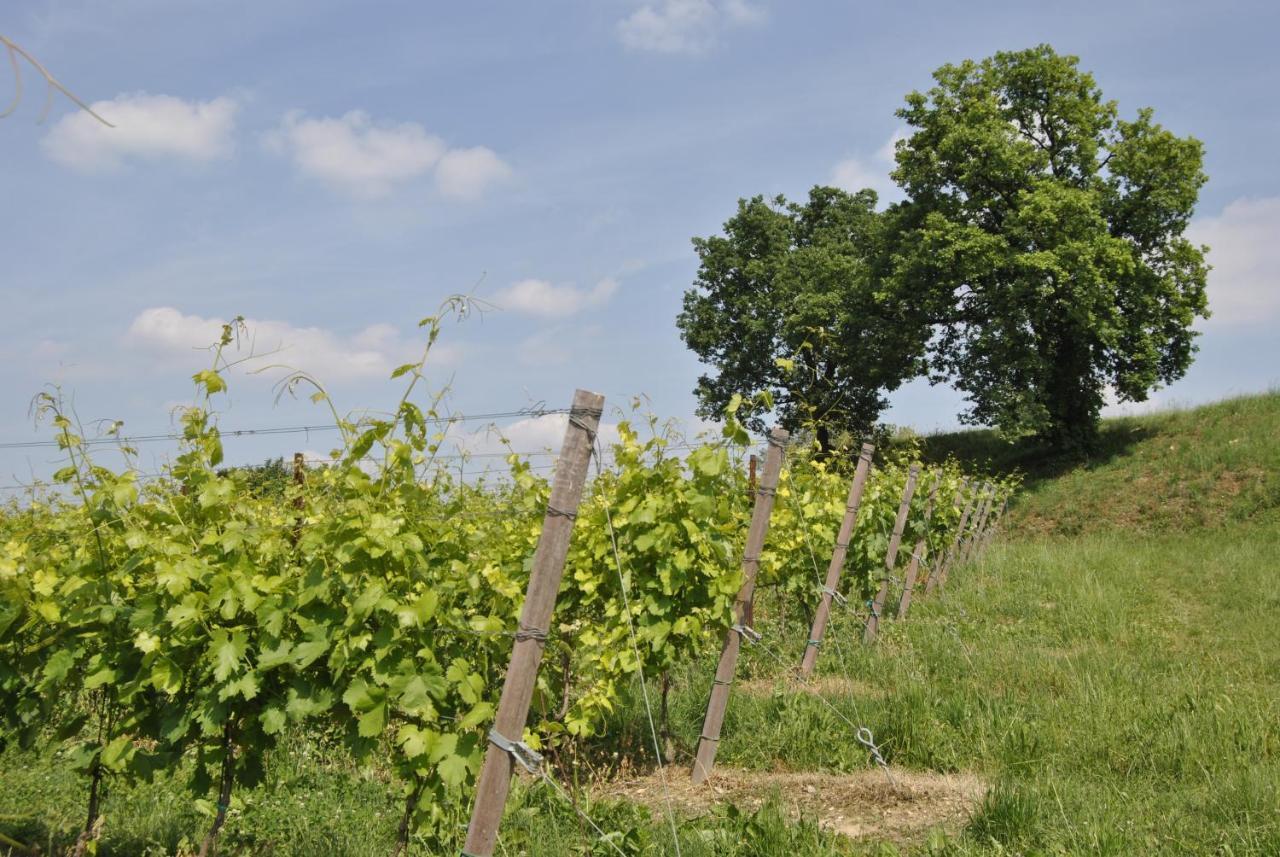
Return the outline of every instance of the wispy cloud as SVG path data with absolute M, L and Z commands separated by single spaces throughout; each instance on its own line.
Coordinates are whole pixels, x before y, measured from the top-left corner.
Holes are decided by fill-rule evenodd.
M 484 147 L 449 149 L 443 140 L 416 123 L 376 121 L 365 112 L 356 110 L 337 117 L 308 118 L 298 110 L 286 114 L 278 127 L 264 137 L 269 149 L 289 156 L 300 173 L 320 180 L 337 190 L 357 198 L 372 199 L 386 196 L 401 186 L 434 173 L 438 188 L 444 196 L 474 200 L 493 184 L 511 175 L 511 168 L 491 150 Z
M 1207 244 L 1210 248 L 1208 259 L 1213 268 L 1208 277 L 1208 298 L 1212 317 L 1206 324 L 1216 326 L 1252 324 L 1275 321 L 1280 315 L 1280 233 L 1280 197 L 1240 198 L 1227 205 L 1219 216 L 1195 219 L 1188 230 L 1188 238 L 1198 244 Z
M 491 150 L 482 146 L 463 149 L 456 149 L 446 152 L 437 166 L 436 179 L 440 192 L 446 196 L 459 199 L 476 199 L 491 186 L 509 177 L 513 170 Z
M 573 315 L 586 309 L 603 305 L 615 294 L 619 287 L 618 281 L 610 278 L 601 280 L 591 289 L 577 287 L 571 284 L 557 285 L 545 280 L 529 279 L 519 281 L 494 296 L 494 303 L 501 308 L 544 318 L 561 318 Z
M 402 338 L 397 328 L 388 324 L 372 324 L 349 337 L 321 327 L 296 326 L 286 321 L 247 319 L 245 323 L 255 352 L 266 355 L 259 365 L 276 364 L 306 371 L 323 380 L 340 381 L 386 378 L 397 365 L 417 359 L 421 352 L 422 343 Z M 217 341 L 226 320 L 183 313 L 174 307 L 152 307 L 135 316 L 128 332 L 128 340 L 134 346 L 164 355 L 188 355 Z M 454 362 L 458 353 L 447 348 L 433 349 L 433 362 Z
M 854 192 L 868 188 L 876 191 L 882 201 L 900 196 L 900 189 L 894 184 L 889 175 L 895 165 L 895 152 L 897 143 L 908 136 L 903 129 L 898 129 L 871 157 L 851 156 L 840 161 L 832 168 L 830 180 L 833 185 L 847 191 Z
M 468 431 L 452 426 L 447 438 L 458 451 L 473 454 L 492 454 L 512 450 L 517 452 L 534 453 L 555 452 L 559 450 L 568 424 L 568 416 L 564 414 L 547 414 L 523 419 L 502 427 L 489 427 Z M 597 435 L 600 441 L 606 449 L 619 441 L 617 424 L 602 420 L 599 425 Z
M 516 353 L 521 364 L 526 366 L 547 367 L 568 364 L 572 355 L 565 332 L 554 327 L 550 329 L 538 331 L 521 341 L 517 346 Z
M 672 54 L 699 55 L 707 52 L 717 44 L 721 32 L 727 28 L 760 23 L 766 17 L 763 8 L 745 0 L 661 0 L 644 4 L 617 24 L 618 36 L 626 47 L 633 50 Z
M 193 162 L 207 162 L 229 156 L 234 149 L 233 138 L 238 107 L 234 99 L 225 96 L 206 101 L 187 101 L 170 95 L 152 95 L 140 92 L 118 95 L 114 100 L 94 102 L 92 110 L 112 122 L 115 127 L 107 127 L 83 111 L 68 114 L 55 123 L 42 140 L 43 151 L 54 161 L 82 172 L 102 172 L 120 168 L 125 162 L 158 159 L 171 159 Z

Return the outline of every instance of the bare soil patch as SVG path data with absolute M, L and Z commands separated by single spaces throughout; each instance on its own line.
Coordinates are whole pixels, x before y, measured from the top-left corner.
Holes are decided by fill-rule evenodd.
M 719 768 L 706 783 L 693 787 L 684 771 L 667 771 L 668 787 L 678 814 L 699 815 L 721 804 L 731 804 L 743 809 L 756 809 L 775 796 L 790 815 L 816 818 L 822 826 L 851 838 L 909 844 L 922 840 L 932 830 L 941 828 L 952 834 L 962 829 L 985 795 L 988 786 L 973 774 L 941 774 L 893 769 L 893 785 L 879 769 L 843 774 L 799 772 L 772 773 Z M 634 801 L 660 812 L 664 809 L 664 789 L 658 774 L 616 780 L 602 784 L 597 794 Z

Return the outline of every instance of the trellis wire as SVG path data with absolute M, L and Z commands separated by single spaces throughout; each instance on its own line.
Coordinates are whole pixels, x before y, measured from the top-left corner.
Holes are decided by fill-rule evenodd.
M 681 850 L 670 792 L 662 757 L 662 752 L 654 720 L 643 667 L 643 663 L 632 619 L 630 601 L 615 530 L 612 521 L 610 504 L 606 492 L 601 492 L 601 496 L 617 572 L 627 623 L 630 641 L 637 661 L 637 668 L 646 715 L 655 753 L 655 758 L 664 792 L 664 800 L 677 857 L 681 857 Z M 599 439 L 594 438 L 596 452 L 595 463 L 598 481 L 602 475 Z

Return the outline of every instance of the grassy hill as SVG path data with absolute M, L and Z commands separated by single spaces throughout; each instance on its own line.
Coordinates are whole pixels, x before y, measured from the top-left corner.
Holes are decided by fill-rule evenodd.
M 1027 475 L 1026 490 L 1017 498 L 1010 524 L 1013 535 L 1052 534 L 1072 535 L 1116 529 L 1149 534 L 1184 531 L 1274 518 L 1280 505 L 1280 391 L 1231 399 L 1201 407 L 1103 421 L 1099 450 L 1087 460 L 1047 458 L 1032 445 L 1007 443 L 989 431 L 973 431 L 931 436 L 925 441 L 928 456 L 940 458 L 948 454 L 989 467 L 994 472 L 1022 471 Z
M 765 594 L 756 614 L 765 642 L 745 648 L 711 790 L 686 787 L 688 758 L 700 728 L 712 663 L 710 655 L 675 672 L 670 704 L 676 763 L 667 770 L 683 856 L 795 857 L 799 855 L 1280 855 L 1280 578 L 1280 394 L 1235 399 L 1199 409 L 1107 421 L 1101 453 L 1089 461 L 1053 461 L 979 431 L 928 438 L 929 456 L 952 454 L 1002 470 L 1019 466 L 1028 478 L 1000 536 L 976 563 L 956 569 L 945 593 L 918 600 L 908 622 L 887 622 L 875 648 L 860 645 L 860 617 L 850 610 L 836 612 L 815 683 L 801 686 L 787 671 L 798 659 L 807 633 Z M 605 740 L 579 758 L 579 804 L 612 838 L 600 841 L 559 795 L 529 781 L 516 787 L 503 828 L 501 855 L 673 854 L 662 783 L 644 764 L 650 732 L 638 697 L 618 714 Z M 299 737 L 269 763 L 268 781 L 233 809 L 223 853 L 292 855 L 387 854 L 393 805 L 380 782 L 320 744 Z M 62 763 L 13 751 L 0 756 L 0 832 L 53 850 L 78 824 L 83 788 Z M 164 779 L 112 794 L 102 854 L 170 854 L 203 823 L 188 797 Z M 853 733 L 865 724 L 896 773 L 889 784 Z

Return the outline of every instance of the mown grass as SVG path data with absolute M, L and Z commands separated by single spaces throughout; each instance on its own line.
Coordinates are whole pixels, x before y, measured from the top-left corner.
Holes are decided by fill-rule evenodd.
M 1273 644 L 1280 606 L 1273 568 L 1280 553 L 1280 528 L 1270 524 L 1158 537 L 1102 533 L 1069 541 L 1055 538 L 999 545 L 978 565 L 964 570 L 945 597 L 921 602 L 907 624 L 890 623 L 875 650 L 847 646 L 848 674 L 857 677 L 859 692 L 826 695 L 847 716 L 870 727 L 892 764 L 919 769 L 978 772 L 995 785 L 986 805 L 961 837 L 950 840 L 944 854 L 1280 854 L 1280 650 Z M 734 696 L 719 761 L 757 769 L 851 770 L 866 765 L 866 752 L 851 740 L 848 727 L 819 700 L 781 684 L 773 695 Z M 692 689 L 677 705 L 681 734 L 696 735 L 701 699 Z M 828 651 L 821 666 L 829 672 L 844 671 L 839 652 Z M 784 646 L 794 656 L 803 639 Z
M 992 787 L 967 827 L 905 845 L 844 839 L 771 803 L 753 813 L 724 808 L 680 823 L 683 855 L 974 855 L 1163 854 L 1280 855 L 1280 600 L 1279 437 L 1280 395 L 1228 401 L 1202 410 L 1108 422 L 1111 455 L 1035 472 L 1011 514 L 1009 530 L 976 564 L 957 570 L 943 596 L 918 600 L 907 623 L 887 622 L 874 649 L 860 646 L 858 617 L 838 613 L 820 663 L 826 702 L 792 684 L 764 649 L 746 649 L 740 675 L 753 689 L 732 696 L 718 763 L 751 770 L 856 771 L 870 764 L 843 717 L 870 727 L 892 765 L 915 770 L 976 772 Z M 385 782 L 314 740 L 295 739 L 269 760 L 269 781 L 237 801 L 223 843 L 223 854 L 354 855 L 390 853 L 398 807 Z M 0 755 L 0 831 L 53 852 L 72 838 L 83 813 L 84 787 L 55 757 L 11 750 Z M 101 855 L 169 854 L 200 835 L 207 822 L 174 780 L 111 791 Z M 524 782 L 509 804 L 498 855 L 612 854 L 558 794 Z M 589 787 L 577 793 L 580 805 L 626 854 L 675 854 L 664 818 L 624 801 L 592 801 Z M 712 669 L 710 655 L 676 673 L 670 718 L 681 756 L 677 777 L 698 734 Z M 643 766 L 648 733 L 642 707 L 635 701 L 623 708 L 589 756 L 607 769 L 617 751 Z M 757 610 L 768 648 L 789 664 L 797 661 L 808 629 L 768 618 L 796 613 L 767 600 Z M 990 438 L 955 436 L 931 444 L 994 459 Z

